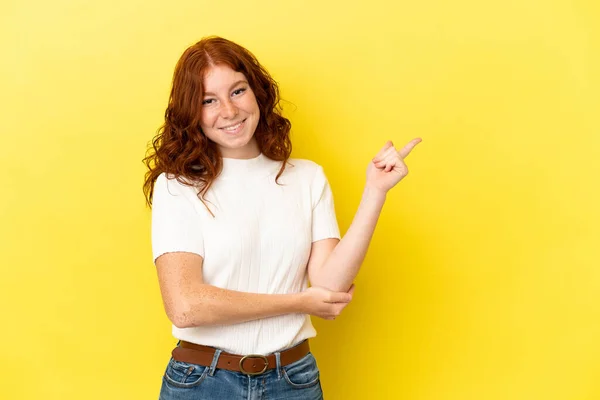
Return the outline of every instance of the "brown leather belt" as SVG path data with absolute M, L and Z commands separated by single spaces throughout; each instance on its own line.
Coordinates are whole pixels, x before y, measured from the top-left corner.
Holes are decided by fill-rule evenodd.
M 241 372 L 248 375 L 257 375 L 269 370 L 276 368 L 276 361 L 275 354 L 271 354 L 266 356 L 253 354 L 244 356 L 223 352 L 219 356 L 216 368 L 225 369 L 231 371 Z M 176 348 L 172 352 L 172 356 L 174 360 L 205 366 L 211 366 L 216 349 L 212 347 L 187 342 L 182 340 Z M 310 350 L 308 340 L 304 340 L 303 342 L 289 349 L 280 352 L 280 360 L 281 366 L 286 366 L 301 359 L 308 354 Z

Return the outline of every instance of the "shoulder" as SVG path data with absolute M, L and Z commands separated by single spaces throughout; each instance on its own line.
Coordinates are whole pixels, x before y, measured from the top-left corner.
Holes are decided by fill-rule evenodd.
M 293 158 L 289 158 L 288 162 L 300 168 L 308 168 L 308 169 L 312 168 L 316 168 L 320 166 L 320 165 L 313 161 L 308 159 Z
M 307 159 L 294 158 L 290 158 L 287 165 L 286 169 L 290 168 L 290 170 L 306 179 L 311 180 L 317 175 L 323 173 L 323 169 L 321 165 L 311 160 Z
M 193 187 L 181 182 L 190 183 L 190 181 L 183 177 L 178 176 L 173 174 L 167 174 L 166 172 L 162 172 L 157 178 L 154 185 L 164 186 L 168 186 L 170 188 L 178 188 L 176 189 L 184 188 L 188 188 Z
M 190 195 L 194 195 L 197 191 L 195 187 L 187 185 L 179 181 L 177 176 L 163 172 L 157 178 L 154 184 L 154 193 L 155 195 L 164 197 L 179 196 L 189 197 Z M 184 178 L 180 178 L 185 182 L 188 182 Z

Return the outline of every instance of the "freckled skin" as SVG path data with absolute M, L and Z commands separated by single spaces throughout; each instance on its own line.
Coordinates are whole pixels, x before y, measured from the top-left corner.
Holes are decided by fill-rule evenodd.
M 349 293 L 332 293 L 323 289 L 318 290 L 311 296 L 302 293 L 286 294 L 257 294 L 224 289 L 202 283 L 202 257 L 196 254 L 183 252 L 165 253 L 156 260 L 157 269 L 165 310 L 171 321 L 179 328 L 203 325 L 216 325 L 237 323 L 291 313 L 306 313 L 328 319 L 337 316 L 352 298 Z
M 201 126 L 203 133 L 211 140 L 216 143 L 223 157 L 232 158 L 252 158 L 258 156 L 260 152 L 254 133 L 259 122 L 260 110 L 254 94 L 243 73 L 235 71 L 225 65 L 216 65 L 207 71 L 204 81 L 204 87 L 205 95 L 203 99 Z M 244 120 L 241 132 L 237 134 L 229 134 L 222 128 L 234 125 Z
M 204 325 L 225 325 L 293 313 L 304 313 L 327 319 L 335 319 L 352 299 L 354 288 L 352 284 L 364 259 L 388 191 L 409 172 L 403 160 L 421 140 L 415 139 L 398 152 L 389 141 L 368 166 L 367 181 L 361 202 L 351 225 L 343 239 L 325 239 L 313 243 L 307 269 L 311 287 L 300 293 L 284 294 L 255 294 L 224 289 L 203 283 L 202 274 L 203 258 L 197 254 L 182 252 L 166 253 L 157 258 L 156 263 L 160 288 L 166 313 L 175 326 L 182 328 Z M 254 133 L 260 114 L 254 95 L 249 87 L 243 83 L 245 76 L 226 67 L 218 66 L 211 69 L 204 79 L 205 92 L 210 92 L 203 100 L 201 126 L 206 135 L 218 145 L 223 157 L 236 158 L 252 158 L 260 154 Z M 242 128 L 234 134 L 223 129 L 243 121 Z

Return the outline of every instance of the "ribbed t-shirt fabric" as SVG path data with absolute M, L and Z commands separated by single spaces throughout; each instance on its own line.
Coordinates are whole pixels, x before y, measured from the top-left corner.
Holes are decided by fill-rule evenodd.
M 205 202 L 214 214 L 214 218 L 198 198 L 196 188 L 180 184 L 174 176 L 160 175 L 154 185 L 151 228 L 153 261 L 164 253 L 181 251 L 195 253 L 203 257 L 203 277 L 204 283 L 227 289 L 245 292 L 272 294 L 298 293 L 308 287 L 307 267 L 312 242 L 328 238 L 340 238 L 332 192 L 322 167 L 314 162 L 303 159 L 290 159 L 282 176 L 275 182 L 281 163 L 270 159 L 261 153 L 257 158 L 246 159 L 223 158 L 223 169 L 205 196 Z M 307 314 L 287 314 L 279 316 L 228 325 L 191 327 L 182 329 L 172 325 L 173 336 L 178 339 L 219 348 L 234 354 L 269 354 L 292 346 L 317 334 Z

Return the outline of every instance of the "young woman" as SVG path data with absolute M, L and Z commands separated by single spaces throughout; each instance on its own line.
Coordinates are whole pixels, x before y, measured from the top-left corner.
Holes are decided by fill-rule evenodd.
M 389 140 L 368 166 L 366 184 L 360 205 L 350 228 L 341 241 L 335 214 L 332 193 L 322 167 L 309 160 L 291 159 L 290 122 L 280 114 L 278 85 L 248 50 L 224 38 L 208 37 L 188 48 L 177 64 L 164 124 L 153 141 L 152 151 L 144 160 L 148 167 L 144 187 L 147 202 L 152 208 L 152 249 L 166 314 L 173 324 L 172 333 L 178 341 L 164 373 L 160 399 L 323 399 L 318 367 L 307 340 L 317 334 L 310 321 L 310 315 L 330 320 L 339 315 L 352 299 L 353 282 L 363 261 L 388 191 L 409 173 L 403 160 L 421 139 L 415 139 L 398 151 Z

